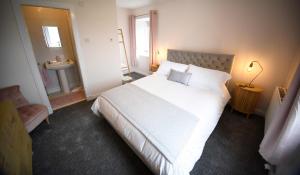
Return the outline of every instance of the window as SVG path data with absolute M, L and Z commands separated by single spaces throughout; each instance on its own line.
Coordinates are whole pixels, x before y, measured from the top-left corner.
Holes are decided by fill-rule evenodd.
M 61 44 L 60 38 L 59 36 L 58 27 L 54 26 L 42 26 L 44 38 L 46 43 L 47 47 L 62 47 Z
M 149 38 L 150 24 L 150 20 L 149 16 L 142 16 L 137 18 L 136 19 L 136 52 L 137 58 L 140 56 L 144 56 L 149 57 Z

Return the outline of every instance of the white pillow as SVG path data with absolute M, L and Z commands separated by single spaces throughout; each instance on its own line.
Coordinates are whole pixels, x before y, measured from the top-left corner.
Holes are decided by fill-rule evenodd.
M 220 71 L 216 70 L 199 67 L 194 65 L 190 64 L 187 72 L 192 74 L 192 75 L 189 82 L 189 86 L 196 88 L 202 89 L 206 89 L 213 90 L 223 95 L 224 95 L 224 87 L 226 82 L 230 79 L 231 79 L 231 75 L 225 72 Z
M 167 61 L 163 61 L 160 65 L 156 73 L 160 75 L 168 76 L 171 70 L 172 69 L 177 71 L 184 72 L 188 69 L 188 65 L 184 64 L 177 63 L 169 61 L 165 60 Z

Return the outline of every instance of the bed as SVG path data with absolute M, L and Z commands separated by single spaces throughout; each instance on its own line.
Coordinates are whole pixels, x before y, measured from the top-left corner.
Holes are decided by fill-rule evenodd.
M 221 94 L 209 89 L 201 89 L 201 90 L 168 80 L 165 76 L 160 75 L 154 74 L 130 83 L 112 89 L 101 94 L 95 101 L 92 107 L 93 112 L 97 115 L 101 113 L 123 139 L 155 174 L 168 175 L 188 175 L 193 168 L 195 163 L 201 156 L 206 141 L 216 126 L 225 106 L 230 98 L 230 96 L 226 88 Z M 230 74 L 234 56 L 233 55 L 204 53 L 174 50 L 168 50 L 167 60 L 178 63 L 190 64 L 229 73 Z

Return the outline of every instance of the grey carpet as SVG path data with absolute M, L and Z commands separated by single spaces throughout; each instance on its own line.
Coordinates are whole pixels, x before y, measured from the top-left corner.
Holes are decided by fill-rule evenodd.
M 50 116 L 50 126 L 44 122 L 31 133 L 33 148 L 33 174 L 54 175 L 62 174 L 81 175 L 103 175 L 148 175 L 152 174 L 148 168 L 143 163 L 119 136 L 103 117 L 98 117 L 94 115 L 90 109 L 92 102 L 82 102 L 59 110 Z M 257 116 L 247 119 L 242 115 L 235 112 L 232 113 L 226 108 L 216 128 L 209 138 L 207 142 L 202 155 L 192 170 L 191 175 L 260 175 L 267 174 L 264 168 L 264 161 L 257 152 L 263 133 L 264 119 Z
M 87 174 L 91 175 L 98 174 L 112 175 L 117 174 L 129 175 L 152 174 L 143 163 L 117 134 L 104 118 L 95 116 L 90 109 L 92 102 L 83 102 L 57 111 L 49 117 L 52 124 L 48 125 L 44 122 L 31 133 L 33 145 L 33 170 L 34 174 L 44 174 L 48 175 L 67 174 Z M 232 113 L 226 108 L 216 128 L 208 140 L 201 158 L 196 164 L 191 174 L 208 175 L 257 175 L 266 174 L 263 165 L 264 163 L 257 151 L 259 143 L 262 138 L 263 130 L 263 118 L 255 116 L 249 119 L 237 113 Z
M 133 80 L 136 80 L 141 78 L 145 76 L 141 74 L 136 72 L 132 72 L 129 74 L 124 74 L 125 76 L 129 76 L 133 78 Z

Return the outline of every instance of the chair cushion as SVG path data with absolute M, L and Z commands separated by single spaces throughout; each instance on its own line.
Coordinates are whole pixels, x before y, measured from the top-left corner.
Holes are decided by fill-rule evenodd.
M 24 106 L 29 104 L 27 100 L 25 99 L 20 90 L 20 87 L 18 85 L 14 85 L 14 86 L 7 87 L 0 89 L 0 101 L 8 100 L 12 100 L 16 107 L 17 108 Z
M 23 122 L 25 125 L 26 126 L 33 122 L 34 122 L 34 120 L 38 118 L 42 120 L 38 120 L 36 121 L 41 121 L 45 119 L 47 118 L 48 114 L 48 110 L 46 106 L 37 104 L 33 104 L 29 105 L 23 106 L 17 109 Z M 35 124 L 38 125 L 39 123 Z

